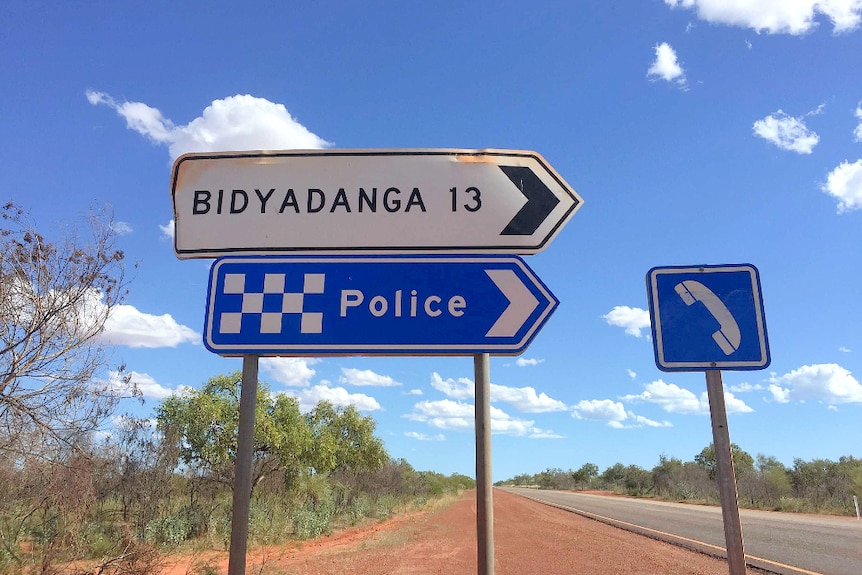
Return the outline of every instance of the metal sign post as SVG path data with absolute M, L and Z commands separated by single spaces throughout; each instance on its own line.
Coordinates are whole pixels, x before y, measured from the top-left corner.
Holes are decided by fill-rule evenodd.
M 724 528 L 730 575 L 745 575 L 746 571 L 743 538 L 738 505 L 738 495 L 727 420 L 721 371 L 706 371 L 707 394 L 709 399 L 714 449 L 718 474 L 718 483 Z
M 245 355 L 243 359 L 241 390 L 233 498 L 228 575 L 245 575 L 249 512 L 250 504 L 253 447 L 258 383 L 258 355 Z
M 490 389 L 489 354 L 483 353 L 474 355 L 475 399 L 475 426 L 476 448 L 477 524 L 478 575 L 494 575 L 493 506 L 491 450 Z

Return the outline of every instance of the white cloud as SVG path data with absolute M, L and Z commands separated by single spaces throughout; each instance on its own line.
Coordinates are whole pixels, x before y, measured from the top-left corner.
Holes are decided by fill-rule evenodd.
M 119 371 L 113 370 L 109 372 L 109 383 L 114 390 L 124 394 L 132 390 L 132 386 L 136 386 L 142 397 L 161 400 L 178 393 L 191 389 L 187 386 L 179 386 L 174 389 L 168 388 L 156 382 L 154 378 L 148 374 L 132 371 L 121 374 Z
M 544 362 L 544 359 L 529 358 L 525 358 L 519 357 L 516 361 L 516 365 L 520 367 L 530 366 L 534 366 Z
M 734 393 L 745 393 L 753 391 L 765 389 L 763 385 L 757 384 L 752 384 L 745 382 L 740 384 L 727 386 L 728 390 Z
M 630 369 L 627 369 L 627 373 L 629 377 L 633 380 L 636 379 L 637 375 L 637 373 Z
M 673 427 L 669 421 L 658 422 L 626 410 L 623 404 L 609 399 L 603 400 L 582 400 L 573 407 L 572 416 L 578 419 L 585 419 L 606 421 L 609 426 L 616 429 L 622 429 L 644 427 Z
M 446 439 L 445 435 L 441 434 L 433 435 L 433 436 L 421 433 L 415 432 L 405 432 L 404 436 L 422 441 L 445 441 Z
M 769 388 L 775 401 L 782 403 L 787 403 L 793 401 L 803 402 L 809 400 L 815 400 L 831 405 L 854 403 L 862 403 L 862 384 L 852 376 L 851 372 L 837 364 L 806 365 L 781 376 L 772 375 Z
M 415 404 L 412 412 L 403 416 L 410 420 L 425 423 L 435 428 L 451 430 L 468 430 L 474 428 L 475 412 L 474 405 L 448 399 L 433 401 L 423 401 Z M 536 428 L 533 420 L 524 420 L 513 417 L 498 408 L 491 406 L 490 413 L 490 422 L 492 433 L 535 438 L 557 438 L 553 431 Z
M 182 343 L 200 344 L 202 335 L 190 328 L 178 323 L 168 314 L 158 316 L 142 312 L 133 306 L 124 304 L 113 307 L 105 323 L 103 332 L 99 336 L 103 342 L 114 345 L 122 345 L 135 348 L 148 348 L 175 347 Z M 102 295 L 98 301 L 92 304 L 98 306 L 104 306 Z
M 640 394 L 627 395 L 620 398 L 624 402 L 644 402 L 656 404 L 667 412 L 682 414 L 709 414 L 709 405 L 708 396 L 705 391 L 699 396 L 688 390 L 671 383 L 667 383 L 662 380 L 658 380 L 645 385 L 645 390 Z M 727 413 L 740 413 L 753 412 L 754 410 L 730 392 L 725 391 L 725 401 Z
M 343 407 L 352 406 L 361 411 L 373 411 L 382 409 L 379 403 L 373 398 L 364 394 L 351 394 L 346 389 L 339 387 L 331 387 L 324 385 L 317 385 L 310 388 L 294 392 L 284 392 L 298 399 L 301 411 L 306 412 L 310 411 L 321 401 L 327 401 L 338 407 Z
M 838 348 L 839 351 L 845 353 L 851 353 L 852 350 L 851 349 L 846 347 L 847 346 L 842 346 Z
M 172 160 L 187 152 L 198 152 L 297 148 L 308 149 L 327 147 L 329 143 L 312 133 L 292 117 L 284 105 L 248 95 L 237 95 L 214 101 L 202 112 L 201 116 L 184 125 L 176 125 L 157 109 L 140 102 L 117 102 L 109 94 L 90 90 L 85 93 L 91 105 L 105 105 L 113 109 L 126 120 L 127 127 L 143 135 L 155 143 L 168 145 Z
M 756 135 L 774 144 L 784 150 L 791 151 L 801 154 L 811 154 L 813 149 L 819 143 L 819 136 L 807 128 L 804 122 L 804 117 L 791 117 L 779 109 L 778 111 L 754 122 L 753 130 Z
M 133 229 L 129 223 L 122 221 L 115 221 L 111 223 L 111 228 L 118 236 L 127 235 L 133 232 Z
M 445 429 L 462 430 L 472 428 L 474 417 L 474 406 L 462 402 L 446 399 L 433 401 L 423 401 L 415 404 L 412 412 L 404 416 L 408 419 L 426 423 L 436 428 Z
M 612 325 L 625 328 L 625 333 L 638 338 L 642 337 L 641 330 L 646 329 L 650 327 L 650 319 L 649 312 L 643 309 L 626 306 L 615 306 L 611 311 L 601 317 L 610 325 Z
M 853 163 L 843 162 L 827 175 L 827 181 L 821 189 L 838 200 L 838 214 L 857 209 L 862 209 L 862 158 Z
M 854 115 L 860 122 L 854 130 L 854 139 L 858 142 L 862 142 L 862 101 L 860 101 L 855 110 Z
M 561 411 L 567 410 L 565 403 L 551 398 L 543 392 L 539 393 L 532 387 L 525 387 L 517 388 L 498 385 L 491 383 L 490 388 L 490 402 L 504 402 L 508 403 L 520 411 L 534 413 Z M 473 381 L 467 378 L 461 378 L 457 380 L 449 379 L 444 380 L 438 373 L 434 372 L 431 377 L 431 386 L 448 396 L 457 399 L 472 399 L 475 394 L 475 385 Z
M 174 239 L 175 235 L 175 220 L 172 218 L 166 226 L 159 225 L 159 228 L 163 236 L 172 240 Z
M 657 77 L 670 82 L 675 82 L 682 87 L 685 87 L 687 83 L 683 69 L 678 62 L 677 55 L 673 48 L 668 43 L 664 42 L 655 46 L 655 59 L 646 73 L 648 77 Z
M 260 363 L 261 369 L 277 382 L 287 386 L 296 387 L 306 387 L 310 385 L 310 381 L 317 372 L 309 366 L 319 363 L 321 360 L 314 358 L 276 357 L 270 358 L 261 358 Z
M 339 379 L 340 383 L 358 386 L 377 386 L 382 387 L 401 386 L 402 384 L 389 376 L 378 374 L 370 370 L 360 370 L 352 368 L 341 368 L 342 375 Z
M 566 437 L 550 430 L 546 430 L 538 428 L 533 428 L 527 437 L 530 439 L 563 439 Z
M 531 387 L 525 387 L 517 388 L 491 384 L 490 389 L 491 401 L 502 401 L 510 404 L 518 410 L 523 412 L 536 413 L 560 411 L 567 411 L 567 406 L 561 401 L 551 398 L 543 392 L 537 393 L 535 389 Z
M 800 35 L 809 32 L 818 25 L 816 20 L 818 16 L 827 16 L 832 23 L 834 34 L 852 31 L 859 27 L 862 14 L 862 2 L 857 0 L 692 0 L 664 0 L 672 8 L 696 9 L 699 18 L 712 23 L 750 28 L 759 32 L 764 31 L 770 34 L 786 33 L 794 35 Z
M 583 400 L 574 406 L 572 415 L 579 419 L 589 419 L 615 421 L 624 421 L 627 417 L 626 411 L 623 404 L 609 399 L 602 400 Z
M 436 372 L 431 373 L 431 386 L 435 389 L 442 392 L 447 396 L 457 399 L 472 399 L 475 394 L 475 385 L 473 381 L 467 378 L 459 378 L 457 381 L 450 378 L 445 380 Z

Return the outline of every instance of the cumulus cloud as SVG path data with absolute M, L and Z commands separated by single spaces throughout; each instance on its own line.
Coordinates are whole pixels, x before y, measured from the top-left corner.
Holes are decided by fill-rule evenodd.
M 149 348 L 174 347 L 183 343 L 200 344 L 202 335 L 190 328 L 176 322 L 170 314 L 154 315 L 142 312 L 133 306 L 124 304 L 113 307 L 105 323 L 104 330 L 98 337 L 106 343 L 114 345 L 122 345 L 135 348 Z M 91 305 L 97 306 L 104 306 L 104 298 L 101 294 L 98 301 L 94 301 Z
M 166 226 L 159 225 L 159 228 L 163 236 L 172 240 L 174 239 L 175 235 L 175 220 L 172 218 Z
M 852 163 L 845 161 L 828 174 L 826 183 L 820 188 L 825 192 L 838 200 L 837 210 L 839 214 L 856 209 L 862 209 L 862 158 Z
M 436 372 L 431 373 L 431 386 L 435 389 L 443 393 L 447 396 L 456 399 L 472 399 L 475 394 L 475 385 L 473 381 L 467 378 L 460 378 L 456 380 L 450 378 L 444 379 Z
M 757 384 L 753 384 L 745 382 L 735 385 L 726 386 L 728 390 L 734 393 L 746 393 L 750 392 L 764 389 L 764 386 Z
M 627 417 L 625 408 L 623 404 L 609 399 L 602 400 L 583 400 L 579 402 L 573 408 L 573 416 L 577 418 L 592 419 L 612 421 L 623 421 Z
M 801 154 L 811 154 L 814 148 L 819 142 L 819 135 L 808 129 L 804 122 L 804 117 L 792 117 L 782 111 L 778 111 L 754 122 L 753 130 L 756 135 L 770 142 L 784 150 L 791 151 Z
M 433 435 L 428 435 L 423 433 L 415 432 L 405 432 L 404 436 L 422 441 L 445 441 L 446 439 L 445 435 L 441 434 Z
M 854 139 L 858 142 L 862 142 L 862 100 L 860 102 L 855 110 L 854 115 L 860 122 L 854 130 Z
M 630 369 L 627 369 L 627 373 L 630 378 L 634 380 L 637 376 L 637 373 Z
M 405 418 L 414 421 L 425 423 L 430 426 L 440 429 L 464 431 L 474 428 L 475 409 L 474 405 L 448 399 L 433 401 L 423 401 L 415 404 L 411 413 L 405 414 Z M 492 406 L 490 412 L 492 433 L 533 438 L 559 438 L 553 431 L 541 429 L 534 426 L 534 421 L 519 419 L 511 416 L 498 408 Z
M 283 392 L 297 398 L 301 411 L 306 412 L 310 411 L 321 401 L 327 401 L 338 407 L 345 407 L 352 406 L 361 411 L 373 411 L 382 409 L 381 405 L 373 398 L 367 395 L 358 393 L 354 394 L 350 393 L 345 389 L 340 387 L 330 387 L 322 384 L 297 391 Z
M 622 402 L 643 402 L 656 404 L 666 412 L 681 414 L 709 414 L 709 406 L 708 395 L 705 391 L 699 396 L 688 390 L 671 383 L 667 383 L 662 380 L 658 380 L 645 385 L 644 391 L 639 394 L 632 394 L 621 397 Z M 730 392 L 725 391 L 724 395 L 727 413 L 740 413 L 753 412 L 754 410 Z
M 161 111 L 141 102 L 119 102 L 106 93 L 88 90 L 86 96 L 91 105 L 104 105 L 113 109 L 126 120 L 127 127 L 141 134 L 156 144 L 167 145 L 172 160 L 187 152 L 203 152 L 272 149 L 313 149 L 326 147 L 331 144 L 311 132 L 290 115 L 284 105 L 248 95 L 236 95 L 214 101 L 202 111 L 201 116 L 184 125 L 177 125 L 163 115 Z
M 858 0 L 754 0 L 738 1 L 716 0 L 665 0 L 665 4 L 673 8 L 695 9 L 700 19 L 713 23 L 749 28 L 771 34 L 785 33 L 795 35 L 805 34 L 816 27 L 818 16 L 825 16 L 831 21 L 834 34 L 849 32 L 859 27 L 862 16 L 862 3 Z
M 314 358 L 272 357 L 270 358 L 261 358 L 260 363 L 261 370 L 266 373 L 268 377 L 281 384 L 292 387 L 306 387 L 310 385 L 310 381 L 317 372 L 310 367 L 322 361 Z
M 687 83 L 684 71 L 678 61 L 677 54 L 668 43 L 664 42 L 655 46 L 655 59 L 648 70 L 646 75 L 650 78 L 659 78 L 669 82 L 676 82 L 680 87 L 685 87 Z
M 609 399 L 602 400 L 582 400 L 573 407 L 572 416 L 578 419 L 584 419 L 606 421 L 609 427 L 619 429 L 646 427 L 672 427 L 671 423 L 667 421 L 658 422 L 626 410 L 623 404 Z
M 362 370 L 351 368 L 341 368 L 342 375 L 339 379 L 340 383 L 358 386 L 375 386 L 382 387 L 401 386 L 402 384 L 389 376 L 378 374 L 370 370 Z
M 111 229 L 118 235 L 127 235 L 133 232 L 133 229 L 129 223 L 122 221 L 114 221 L 111 225 Z
M 519 411 L 533 413 L 560 411 L 567 411 L 567 406 L 562 402 L 551 398 L 543 392 L 539 393 L 532 387 L 525 387 L 517 388 L 498 385 L 491 383 L 490 388 L 490 402 L 507 402 Z M 450 397 L 457 399 L 472 399 L 475 394 L 475 383 L 468 378 L 450 379 L 443 379 L 438 373 L 434 372 L 431 377 L 431 383 L 432 387 Z
M 534 366 L 544 362 L 544 359 L 529 358 L 525 358 L 519 357 L 515 362 L 517 366 L 521 367 L 530 366 Z
M 626 306 L 615 306 L 611 311 L 601 317 L 610 325 L 625 328 L 625 333 L 638 338 L 642 337 L 641 330 L 646 329 L 650 327 L 650 319 L 649 312 L 643 309 Z
M 143 398 L 162 400 L 175 394 L 182 393 L 192 388 L 187 386 L 179 386 L 176 388 L 168 388 L 158 383 L 153 377 L 148 374 L 131 371 L 127 373 L 121 373 L 115 370 L 109 371 L 109 382 L 112 389 L 117 392 L 123 394 L 130 393 L 133 388 L 136 388 Z
M 854 403 L 862 403 L 862 385 L 848 370 L 837 364 L 806 365 L 781 376 L 771 375 L 769 388 L 774 400 L 780 403 L 787 403 L 793 401 L 802 402 L 810 400 L 818 401 L 831 405 Z

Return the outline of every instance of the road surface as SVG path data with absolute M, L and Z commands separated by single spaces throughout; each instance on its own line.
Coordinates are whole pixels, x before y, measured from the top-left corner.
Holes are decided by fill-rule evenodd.
M 854 518 L 835 517 L 750 510 L 740 510 L 745 550 L 749 564 L 789 575 L 802 575 L 813 573 L 828 575 L 859 575 L 862 571 L 862 523 Z M 509 489 L 509 491 L 538 500 L 582 511 L 647 529 L 646 534 L 658 537 L 663 533 L 694 541 L 680 543 L 709 552 L 716 547 L 724 548 L 725 542 L 720 508 L 658 501 L 567 492 L 529 489 Z M 707 544 L 699 547 L 696 542 Z

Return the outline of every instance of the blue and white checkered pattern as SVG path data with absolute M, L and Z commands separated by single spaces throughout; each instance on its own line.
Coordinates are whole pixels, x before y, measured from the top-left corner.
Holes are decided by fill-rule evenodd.
M 304 334 L 322 334 L 323 320 L 323 312 L 309 312 L 304 310 L 304 295 L 309 294 L 320 294 L 324 293 L 325 274 L 304 273 L 303 291 L 299 293 L 287 293 L 285 287 L 286 274 L 264 274 L 263 292 L 246 292 L 246 273 L 224 275 L 223 294 L 242 295 L 241 312 L 222 312 L 220 316 L 219 332 L 225 334 L 240 334 L 243 316 L 254 314 L 260 315 L 260 333 L 265 334 L 278 334 L 282 332 L 282 319 L 285 314 L 300 314 L 300 332 Z M 274 305 L 272 300 L 278 298 L 282 300 Z M 264 300 L 267 300 L 266 309 L 275 311 L 265 311 Z

